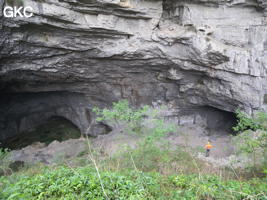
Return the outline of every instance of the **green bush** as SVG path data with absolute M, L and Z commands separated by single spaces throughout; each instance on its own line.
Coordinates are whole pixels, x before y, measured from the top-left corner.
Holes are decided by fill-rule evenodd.
M 138 170 L 147 171 L 158 169 L 159 163 L 163 161 L 163 159 L 167 159 L 170 153 L 169 149 L 165 148 L 167 144 L 164 140 L 160 140 L 168 133 L 172 132 L 176 132 L 176 126 L 174 123 L 165 121 L 163 116 L 159 112 L 164 108 L 155 109 L 148 106 L 144 106 L 139 109 L 135 109 L 131 108 L 126 100 L 123 100 L 112 104 L 114 106 L 110 109 L 104 109 L 94 108 L 94 112 L 98 115 L 97 121 L 105 121 L 112 124 L 121 124 L 124 128 L 124 132 L 129 132 L 134 134 L 138 134 L 144 137 L 140 141 L 135 148 L 130 148 L 124 149 L 124 152 L 118 154 L 116 158 L 112 160 L 114 161 L 123 162 L 120 164 L 127 168 L 133 168 L 133 163 L 134 161 Z
M 156 173 L 145 173 L 137 172 L 119 173 L 107 171 L 101 173 L 102 180 L 106 194 L 110 200 L 144 200 L 163 199 L 167 200 L 172 199 L 182 199 L 186 200 L 199 199 L 233 199 L 240 200 L 245 199 L 262 200 L 267 199 L 267 179 L 255 179 L 245 182 L 234 180 L 223 181 L 222 179 L 216 176 L 201 176 L 193 174 L 189 175 L 173 175 L 166 178 Z M 1 177 L 0 182 L 1 186 L 0 199 L 11 200 L 20 200 L 37 199 L 41 200 L 50 199 L 58 200 L 62 199 L 67 200 L 78 199 L 83 200 L 87 199 L 94 200 L 106 199 L 103 194 L 97 175 L 94 169 L 88 167 L 72 169 L 67 167 L 60 167 L 56 169 L 47 168 L 40 173 L 35 175 L 16 175 L 8 177 Z
M 233 128 L 234 131 L 238 133 L 242 132 L 246 130 L 252 130 L 254 131 L 259 129 L 262 130 L 266 130 L 267 114 L 263 112 L 259 112 L 253 117 L 248 116 L 247 114 L 243 112 L 238 109 L 237 111 L 236 109 L 236 116 L 238 120 L 238 122 L 236 126 L 234 127 Z
M 10 172 L 9 165 L 10 163 L 8 159 L 10 150 L 6 148 L 0 148 L 0 177 L 1 175 L 2 174 L 6 174 Z
M 7 157 L 9 153 L 9 149 L 5 148 L 0 148 L 0 161 L 2 161 L 7 158 Z
M 267 159 L 267 131 L 266 127 L 267 119 L 267 114 L 263 112 L 258 112 L 254 117 L 250 117 L 248 116 L 244 113 L 237 109 L 236 113 L 238 120 L 238 124 L 232 129 L 238 133 L 237 137 L 236 135 L 233 140 L 235 145 L 237 148 L 238 153 L 244 154 L 248 154 L 247 155 L 248 158 L 252 158 L 252 166 L 249 166 L 254 170 L 256 170 L 258 165 L 262 167 L 266 167 L 265 161 L 266 163 Z
M 7 199 L 11 200 L 22 199 L 28 200 L 29 199 L 65 199 L 105 199 L 103 193 L 97 174 L 93 168 L 83 168 L 73 169 L 65 167 L 61 167 L 55 170 L 47 169 L 41 174 L 38 174 L 34 176 L 22 176 L 18 177 L 13 180 L 9 180 L 5 178 L 0 178 L 3 190 L 1 193 L 0 199 Z M 132 174 L 128 177 L 117 173 L 109 172 L 103 172 L 101 175 L 105 191 L 109 199 L 148 199 L 150 195 L 148 189 L 146 188 L 157 183 L 150 177 L 146 176 L 141 176 L 137 174 Z
M 100 122 L 101 121 L 105 121 L 112 125 L 122 125 L 125 130 L 123 131 L 138 134 L 142 134 L 146 136 L 146 143 L 152 143 L 161 138 L 167 133 L 176 131 L 176 125 L 173 123 L 164 121 L 164 116 L 159 114 L 159 110 L 152 108 L 148 106 L 144 106 L 139 109 L 134 109 L 130 107 L 127 100 L 123 100 L 118 102 L 113 103 L 112 109 L 106 109 L 108 108 L 103 109 L 95 108 L 93 110 L 98 116 L 96 120 Z
M 243 199 L 260 200 L 267 199 L 267 184 L 266 179 L 253 179 L 249 181 L 245 182 L 234 180 L 223 181 L 222 179 L 216 176 L 207 175 L 199 177 L 198 175 L 181 175 L 177 176 L 174 176 L 170 178 L 171 181 L 177 188 L 173 199 L 179 199 L 179 197 L 184 197 L 180 199 L 196 199 L 194 200 L 203 199 L 232 199 L 239 200 Z
M 98 116 L 96 120 L 99 122 L 102 121 L 106 121 L 112 125 L 122 125 L 126 126 L 127 125 L 132 131 L 139 132 L 141 128 L 142 124 L 142 120 L 144 119 L 145 115 L 145 114 L 148 110 L 149 106 L 143 106 L 142 108 L 138 109 L 131 109 L 127 100 L 122 100 L 118 102 L 114 102 L 112 108 L 110 109 L 104 108 L 106 109 L 94 108 L 93 110 Z

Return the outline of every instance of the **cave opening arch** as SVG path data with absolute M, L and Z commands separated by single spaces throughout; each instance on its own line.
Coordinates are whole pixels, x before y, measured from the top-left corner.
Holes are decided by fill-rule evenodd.
M 13 150 L 20 149 L 26 147 L 30 145 L 37 145 L 40 147 L 44 147 L 48 145 L 54 141 L 58 141 L 60 142 L 65 141 L 69 139 L 77 139 L 81 137 L 81 133 L 79 129 L 75 124 L 65 117 L 55 115 L 50 117 L 49 118 L 39 125 L 14 136 L 6 140 L 2 145 L 5 149 L 6 148 Z

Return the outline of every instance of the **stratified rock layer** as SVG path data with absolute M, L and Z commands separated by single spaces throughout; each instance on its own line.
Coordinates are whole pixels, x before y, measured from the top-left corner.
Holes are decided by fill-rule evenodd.
M 94 118 L 91 110 L 94 105 L 104 106 L 123 98 L 127 99 L 134 105 L 148 104 L 159 101 L 167 104 L 178 113 L 189 113 L 207 106 L 231 112 L 240 107 L 250 113 L 256 110 L 267 110 L 267 83 L 266 79 L 267 69 L 267 0 L 259 0 L 138 0 L 46 0 L 42 1 L 24 0 L 24 6 L 32 6 L 34 10 L 34 17 L 7 19 L 0 14 L 0 88 L 1 92 L 0 119 L 0 140 L 10 137 L 52 116 L 62 116 L 68 119 L 78 126 L 82 132 L 86 133 Z M 0 6 L 4 6 L 3 1 Z

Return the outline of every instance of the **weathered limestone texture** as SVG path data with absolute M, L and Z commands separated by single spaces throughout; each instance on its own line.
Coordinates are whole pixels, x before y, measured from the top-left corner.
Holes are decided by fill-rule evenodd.
M 267 110 L 267 0 L 80 0 L 44 0 L 40 1 L 24 0 L 24 6 L 32 6 L 34 10 L 34 18 L 5 18 L 0 12 L 0 90 L 1 96 L 0 115 L 0 140 L 16 134 L 36 124 L 38 120 L 42 120 L 53 115 L 57 115 L 65 117 L 79 127 L 82 132 L 86 132 L 88 125 L 93 122 L 91 108 L 96 105 L 104 106 L 123 98 L 127 98 L 133 105 L 149 104 L 158 101 L 168 104 L 179 113 L 186 110 L 197 110 L 207 106 L 231 112 L 240 107 L 250 113 L 256 110 Z M 4 6 L 2 0 L 0 6 Z

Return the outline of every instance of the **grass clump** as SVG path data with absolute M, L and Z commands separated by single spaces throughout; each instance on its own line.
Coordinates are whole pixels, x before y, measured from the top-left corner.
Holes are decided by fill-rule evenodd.
M 126 172 L 119 172 L 105 171 L 101 172 L 102 181 L 108 198 L 106 198 L 103 194 L 97 174 L 93 168 L 89 167 L 85 167 L 73 169 L 65 166 L 52 169 L 45 169 L 38 174 L 33 175 L 19 175 L 7 177 L 1 177 L 0 180 L 2 191 L 0 194 L 0 199 L 19 200 L 34 199 L 38 199 L 42 200 L 47 199 L 98 199 L 130 199 L 135 200 L 142 199 L 183 199 L 187 200 L 198 199 L 245 199 L 262 200 L 267 198 L 267 179 L 255 179 L 245 182 L 234 180 L 229 180 L 225 181 L 217 176 L 208 175 L 199 177 L 197 174 L 185 175 L 181 174 L 179 175 L 163 176 L 157 173 L 146 173 L 130 171 Z

